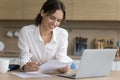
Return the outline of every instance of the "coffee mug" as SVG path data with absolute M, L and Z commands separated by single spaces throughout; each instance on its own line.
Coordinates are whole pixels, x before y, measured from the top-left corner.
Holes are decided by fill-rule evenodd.
M 6 73 L 8 71 L 9 65 L 9 60 L 7 59 L 0 59 L 0 73 Z

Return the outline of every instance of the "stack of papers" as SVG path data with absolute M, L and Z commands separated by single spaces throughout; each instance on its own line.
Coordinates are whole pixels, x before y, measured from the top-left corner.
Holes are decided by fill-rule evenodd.
M 40 65 L 39 70 L 35 72 L 12 72 L 12 74 L 16 75 L 22 78 L 26 78 L 39 77 L 50 77 L 52 76 L 44 73 L 49 73 L 57 71 L 58 68 L 65 67 L 71 64 L 69 63 L 63 63 L 56 60 L 52 60 L 50 61 L 49 61 L 44 64 Z

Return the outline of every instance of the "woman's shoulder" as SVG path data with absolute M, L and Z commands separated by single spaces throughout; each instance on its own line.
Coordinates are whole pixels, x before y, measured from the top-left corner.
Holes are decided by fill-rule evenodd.
M 21 30 L 24 31 L 28 31 L 35 30 L 33 29 L 37 26 L 33 25 L 26 25 L 22 27 Z
M 34 25 L 26 25 L 21 28 L 23 29 L 32 29 L 36 26 Z
M 68 35 L 68 31 L 66 29 L 59 27 L 57 27 L 56 30 L 57 33 L 61 34 Z

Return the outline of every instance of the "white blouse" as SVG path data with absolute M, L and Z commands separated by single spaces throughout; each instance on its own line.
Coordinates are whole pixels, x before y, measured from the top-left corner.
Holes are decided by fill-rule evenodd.
M 18 46 L 20 50 L 20 56 L 21 62 L 20 66 L 22 67 L 24 65 L 28 62 L 32 61 L 36 61 L 40 63 L 41 64 L 42 64 L 50 60 L 55 59 L 65 63 L 68 63 L 74 61 L 69 57 L 67 56 L 68 40 L 68 33 L 65 29 L 58 27 L 56 27 L 53 31 L 53 33 L 52 38 L 50 42 L 46 44 L 44 44 L 44 42 L 41 37 L 40 33 L 40 29 L 39 26 L 31 25 L 27 25 L 29 26 L 24 26 L 20 31 L 18 42 Z

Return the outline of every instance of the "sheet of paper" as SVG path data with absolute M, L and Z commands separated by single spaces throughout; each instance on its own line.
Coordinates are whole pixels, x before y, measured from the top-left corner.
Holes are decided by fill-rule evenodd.
M 26 78 L 39 77 L 51 77 L 51 75 L 44 74 L 35 72 L 31 73 L 33 72 L 14 72 L 10 73 L 13 74 L 17 76 L 22 78 Z
M 44 73 L 48 73 L 57 72 L 57 69 L 63 67 L 65 67 L 71 64 L 69 63 L 63 63 L 56 60 L 53 60 L 49 61 L 44 64 L 40 65 L 39 70 L 35 72 L 13 72 L 12 74 L 16 75 L 23 78 L 27 78 L 38 77 L 51 77 L 51 75 L 44 74 Z
M 59 61 L 56 60 L 52 60 L 47 62 L 46 63 L 41 65 L 39 71 L 39 72 L 43 73 L 47 73 L 56 71 L 58 68 L 65 67 L 70 65 L 70 63 L 63 63 Z

